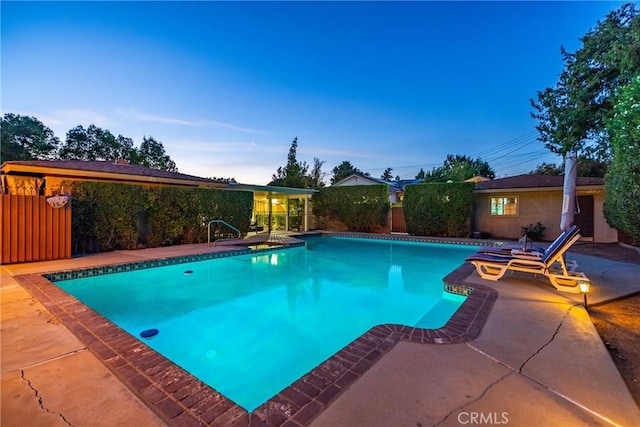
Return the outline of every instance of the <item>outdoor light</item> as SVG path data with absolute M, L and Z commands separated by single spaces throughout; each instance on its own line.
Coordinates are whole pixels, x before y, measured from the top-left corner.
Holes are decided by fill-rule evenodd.
M 583 293 L 584 299 L 584 305 L 585 309 L 588 309 L 587 295 L 590 291 L 590 283 L 587 281 L 578 281 L 578 284 L 580 288 L 581 293 Z
M 65 195 L 60 195 L 56 196 L 53 196 L 46 199 L 48 204 L 54 208 L 59 209 L 57 208 L 61 208 L 66 205 L 69 200 L 69 197 Z

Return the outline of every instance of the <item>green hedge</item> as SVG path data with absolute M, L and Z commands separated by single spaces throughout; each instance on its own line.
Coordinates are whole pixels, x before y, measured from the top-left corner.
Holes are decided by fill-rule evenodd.
M 610 137 L 613 159 L 604 180 L 605 186 L 604 214 L 609 224 L 623 233 L 630 238 L 632 244 L 640 244 L 640 102 L 640 74 L 634 78 L 630 84 L 621 88 L 616 95 L 613 114 L 607 121 L 607 127 Z
M 146 244 L 151 247 L 178 244 L 207 242 L 207 224 L 213 219 L 221 219 L 239 229 L 242 234 L 246 234 L 249 227 L 253 203 L 253 196 L 251 192 L 236 192 L 196 188 L 164 187 L 156 187 L 149 190 L 149 198 L 150 202 L 147 211 L 148 218 L 146 222 L 148 226 L 146 238 Z
M 475 185 L 471 183 L 427 183 L 407 186 L 405 190 L 403 203 L 404 213 L 408 233 L 415 235 L 456 237 L 468 237 L 470 233 L 470 223 L 473 212 L 474 200 L 473 190 Z
M 132 249 L 138 247 L 154 247 L 177 244 L 207 242 L 207 223 L 213 219 L 222 219 L 237 228 L 244 234 L 248 231 L 253 205 L 253 196 L 251 192 L 179 187 L 155 187 L 151 188 L 135 185 L 87 182 L 73 184 L 72 225 L 72 240 L 74 253 L 100 252 L 121 249 Z
M 337 220 L 341 222 L 351 231 L 371 231 L 375 228 L 386 224 L 389 205 L 388 185 L 379 185 L 332 187 L 324 188 L 312 196 L 313 212 L 319 219 L 321 223 L 331 220 Z
M 72 249 L 73 253 L 98 252 L 106 250 L 135 248 L 138 240 L 138 222 L 140 214 L 144 211 L 145 192 L 143 187 L 132 185 L 123 185 L 87 182 L 74 184 L 72 211 Z

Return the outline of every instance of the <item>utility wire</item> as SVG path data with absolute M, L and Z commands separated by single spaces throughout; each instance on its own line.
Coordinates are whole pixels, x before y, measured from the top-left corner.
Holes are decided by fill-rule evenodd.
M 467 156 L 471 158 L 479 158 L 487 162 L 495 170 L 509 170 L 526 163 L 536 160 L 543 160 L 545 157 L 554 154 L 545 149 L 526 152 L 518 152 L 521 150 L 539 141 L 537 131 L 533 131 L 478 152 L 472 155 Z M 403 179 L 410 179 L 414 177 L 421 168 L 427 172 L 442 165 L 442 163 L 432 163 L 430 164 L 421 164 L 405 166 L 389 166 L 395 173 Z M 379 168 L 369 168 L 364 170 L 374 176 L 376 171 L 384 171 L 388 167 L 381 167 Z M 397 173 L 399 171 L 406 170 L 413 169 L 416 173 Z

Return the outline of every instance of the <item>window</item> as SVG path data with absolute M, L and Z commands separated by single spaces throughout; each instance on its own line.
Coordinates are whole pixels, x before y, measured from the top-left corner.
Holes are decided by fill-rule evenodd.
M 518 197 L 491 197 L 490 204 L 490 211 L 491 215 L 504 216 L 512 216 L 517 215 L 518 209 Z

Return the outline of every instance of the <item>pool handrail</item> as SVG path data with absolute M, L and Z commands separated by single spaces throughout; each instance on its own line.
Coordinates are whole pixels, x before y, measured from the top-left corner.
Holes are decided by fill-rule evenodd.
M 213 241 L 213 246 L 215 246 L 217 242 L 223 241 L 227 241 L 238 240 L 242 238 L 240 230 L 223 220 L 219 219 L 215 219 L 208 222 L 208 247 L 212 246 L 211 245 L 211 223 L 217 223 L 222 224 L 226 226 L 234 231 L 238 233 L 237 237 L 233 238 L 218 239 Z

